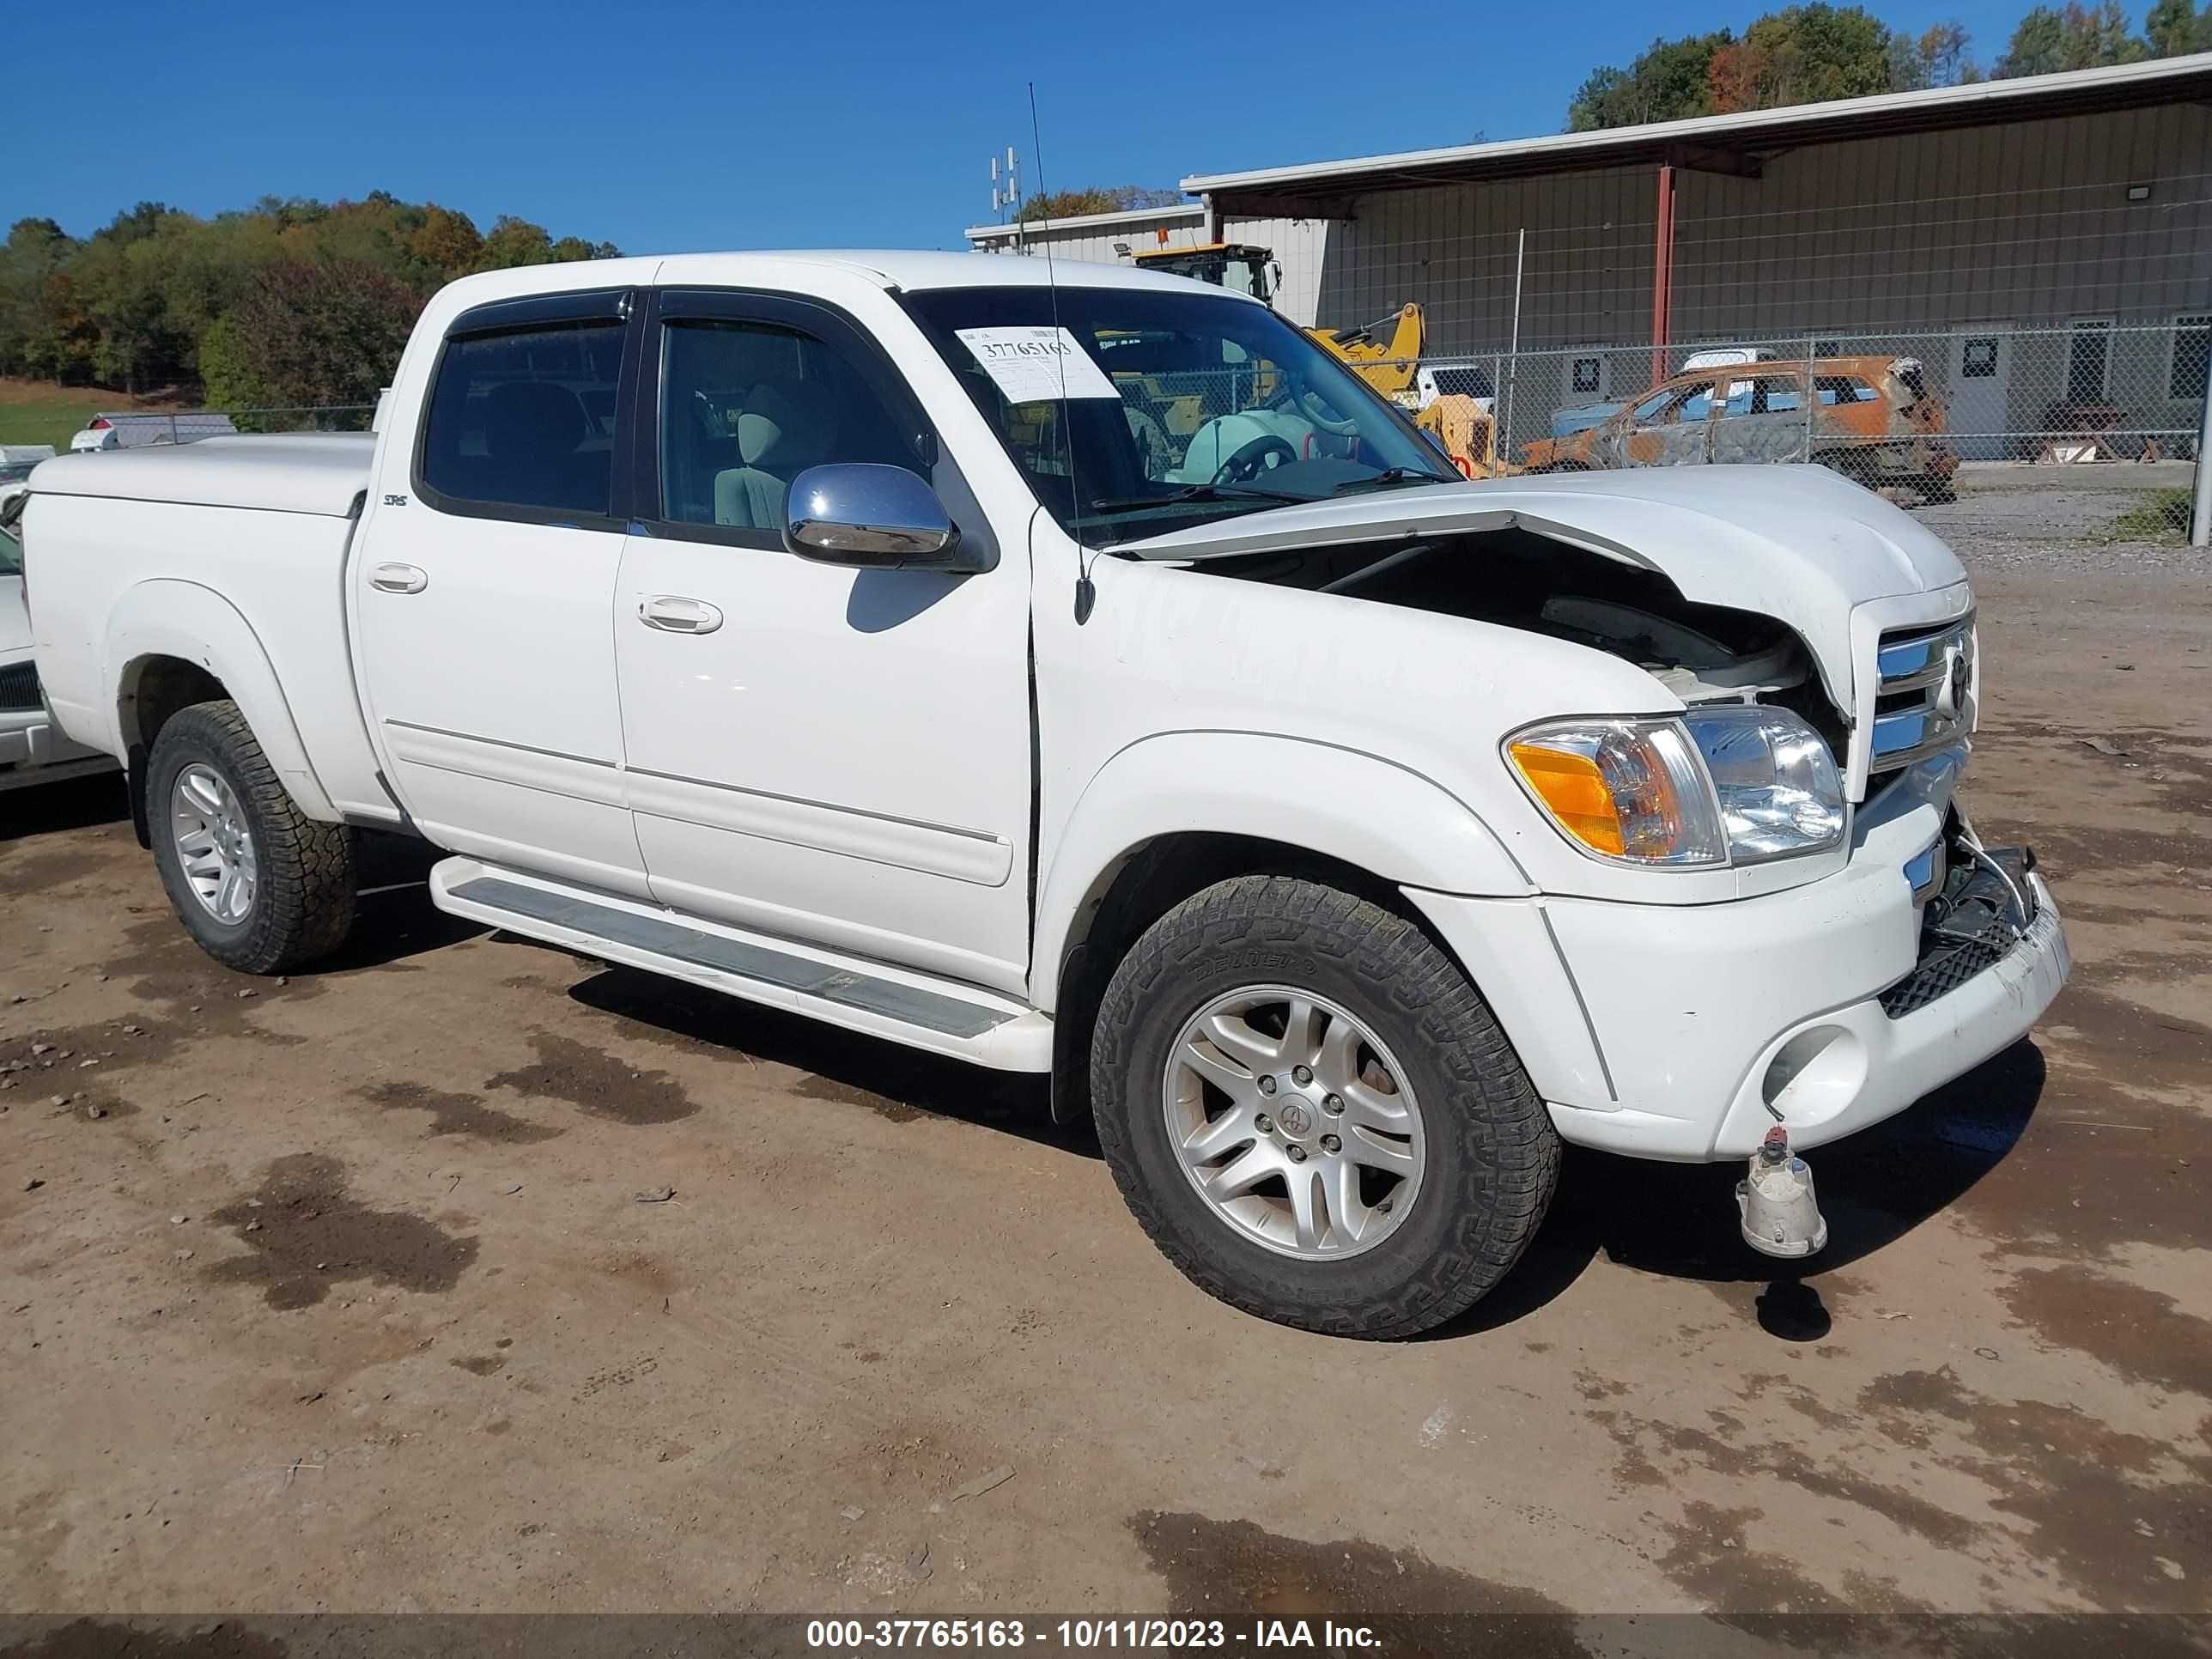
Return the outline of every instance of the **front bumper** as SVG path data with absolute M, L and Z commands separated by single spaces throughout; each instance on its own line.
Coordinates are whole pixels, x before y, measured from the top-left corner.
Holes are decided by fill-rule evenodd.
M 1695 1163 L 1748 1157 L 1780 1112 L 1793 1148 L 1814 1148 L 1887 1118 L 2020 1039 L 2057 995 L 2071 967 L 2061 917 L 2041 877 L 2022 872 L 2034 915 L 2024 934 L 1993 962 L 1923 1001 L 1897 994 L 1923 966 L 1921 915 L 1905 866 L 1927 848 L 1938 816 L 1926 806 L 1873 830 L 1840 872 L 1806 885 L 1753 898 L 1692 907 L 1552 898 L 1534 901 L 1544 926 L 1522 933 L 1508 963 L 1495 948 L 1501 904 L 1414 896 L 1482 986 L 1568 1142 L 1646 1158 Z

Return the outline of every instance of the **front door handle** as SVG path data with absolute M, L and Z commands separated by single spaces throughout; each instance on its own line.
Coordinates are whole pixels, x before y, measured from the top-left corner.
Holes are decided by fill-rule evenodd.
M 369 573 L 370 584 L 380 591 L 401 594 L 420 593 L 427 586 L 428 576 L 420 568 L 404 563 L 388 562 L 375 565 Z
M 701 600 L 680 596 L 656 595 L 641 600 L 638 609 L 640 619 L 645 625 L 664 631 L 683 634 L 707 634 L 720 629 L 725 617 L 720 608 Z

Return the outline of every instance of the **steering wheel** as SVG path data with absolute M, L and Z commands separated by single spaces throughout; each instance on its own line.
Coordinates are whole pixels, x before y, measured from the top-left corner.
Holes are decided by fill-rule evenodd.
M 1251 440 L 1237 449 L 1219 467 L 1211 482 L 1249 482 L 1263 471 L 1295 462 L 1298 459 L 1297 451 L 1286 440 L 1270 433 Z M 1280 459 L 1269 460 L 1269 457 L 1279 454 Z

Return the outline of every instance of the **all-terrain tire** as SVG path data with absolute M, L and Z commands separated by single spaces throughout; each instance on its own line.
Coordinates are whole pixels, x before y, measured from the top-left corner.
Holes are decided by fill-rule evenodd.
M 353 837 L 349 829 L 307 817 L 287 791 L 236 704 L 226 699 L 192 705 L 171 716 L 157 734 L 147 763 L 146 806 L 157 868 L 177 916 L 203 949 L 226 965 L 247 973 L 276 974 L 305 965 L 336 950 L 351 930 L 356 903 Z M 238 802 L 253 843 L 257 866 L 256 890 L 245 915 L 234 923 L 220 920 L 199 900 L 185 874 L 171 823 L 171 795 L 179 774 L 194 764 L 207 766 L 222 780 Z
M 1538 1230 L 1556 1183 L 1562 1148 L 1546 1108 L 1487 1004 L 1446 952 L 1416 926 L 1373 903 L 1310 880 L 1252 875 L 1212 885 L 1170 910 L 1141 936 L 1112 975 L 1099 1011 L 1091 1055 L 1093 1108 L 1102 1147 L 1128 1207 L 1160 1249 L 1191 1280 L 1221 1300 L 1266 1319 L 1312 1331 L 1374 1340 L 1410 1337 L 1459 1316 L 1505 1278 Z M 1170 1050 L 1187 1022 L 1215 998 L 1257 984 L 1291 986 L 1329 999 L 1364 1023 L 1395 1055 L 1421 1106 L 1427 1163 L 1411 1212 L 1373 1248 L 1333 1261 L 1282 1255 L 1243 1235 L 1200 1196 L 1170 1137 L 1164 1093 Z

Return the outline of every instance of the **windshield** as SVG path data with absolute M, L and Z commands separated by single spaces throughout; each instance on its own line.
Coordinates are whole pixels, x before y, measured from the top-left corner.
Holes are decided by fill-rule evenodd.
M 1058 330 L 1047 287 L 925 291 L 903 297 L 1047 508 L 1070 533 L 1091 546 L 1113 545 L 1276 506 L 1404 484 L 1462 481 L 1438 447 L 1310 337 L 1261 305 L 1200 292 L 1073 286 L 1058 290 Z

